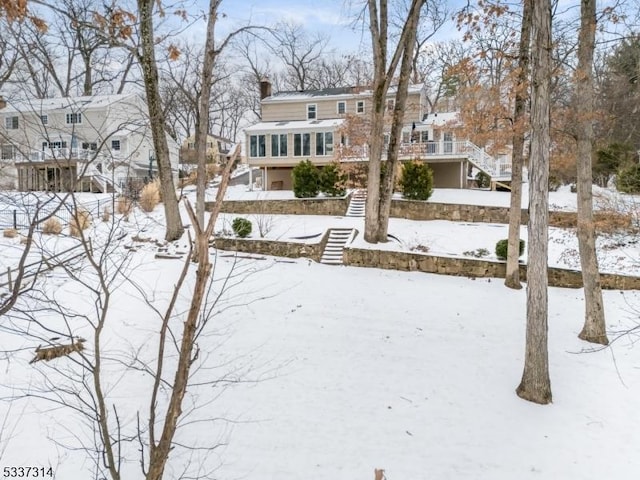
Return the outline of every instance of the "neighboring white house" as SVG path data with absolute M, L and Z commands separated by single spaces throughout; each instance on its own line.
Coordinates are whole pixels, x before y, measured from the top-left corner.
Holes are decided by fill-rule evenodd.
M 6 102 L 0 96 L 0 158 L 4 164 L 13 164 L 18 189 L 24 191 L 67 191 L 71 190 L 104 192 L 116 190 L 125 186 L 130 181 L 153 177 L 158 173 L 147 109 L 143 98 L 136 94 L 122 94 L 68 98 L 56 98 L 18 102 Z M 179 145 L 167 136 L 173 173 L 177 178 Z

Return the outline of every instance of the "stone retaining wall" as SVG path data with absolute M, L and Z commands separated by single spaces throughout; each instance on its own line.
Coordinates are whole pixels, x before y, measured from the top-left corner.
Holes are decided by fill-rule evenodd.
M 406 271 L 418 271 L 429 273 L 480 278 L 505 278 L 506 262 L 470 258 L 450 257 L 442 257 L 419 253 L 362 249 L 346 247 L 344 251 L 344 261 L 346 265 Z M 215 238 L 216 249 L 291 258 L 308 258 L 319 261 L 327 241 L 329 232 L 327 230 L 318 243 L 307 243 L 287 242 L 258 239 Z M 549 268 L 549 285 L 555 287 L 582 288 L 582 277 L 579 271 L 556 268 Z M 625 276 L 605 273 L 600 276 L 602 289 L 631 290 L 640 290 L 640 277 Z M 526 265 L 520 265 L 521 280 L 526 281 Z
M 231 200 L 223 201 L 221 212 L 225 213 L 240 214 L 261 214 L 272 215 L 276 214 L 293 215 L 314 215 L 345 216 L 349 203 L 350 197 L 331 198 L 293 199 L 283 200 Z M 214 202 L 207 202 L 205 208 L 210 211 Z
M 391 217 L 421 221 L 436 220 L 446 220 L 451 221 L 508 224 L 509 208 L 505 207 L 437 203 L 405 200 L 392 200 L 391 207 Z M 314 215 L 345 216 L 349 204 L 350 196 L 339 198 L 327 198 L 272 200 L 234 200 L 224 201 L 221 212 L 235 214 L 257 214 Z M 572 228 L 576 226 L 576 212 L 552 211 L 549 214 L 549 226 Z M 594 216 L 597 221 L 612 217 L 611 212 L 599 214 L 596 212 Z M 526 226 L 528 219 L 528 209 L 522 209 L 522 224 Z M 210 210 L 214 202 L 206 202 L 206 209 Z
M 509 208 L 505 207 L 439 203 L 404 200 L 392 200 L 391 207 L 391 217 L 402 218 L 413 220 L 442 220 L 466 222 L 490 223 L 509 224 Z M 566 227 L 576 227 L 576 216 L 575 212 L 551 211 L 549 215 L 549 226 Z M 521 209 L 521 224 L 526 225 L 528 221 L 528 209 Z
M 391 206 L 391 217 L 415 220 L 444 220 L 466 222 L 499 223 L 508 224 L 509 209 L 505 207 L 497 207 L 459 204 L 451 204 L 401 200 L 393 200 Z M 349 203 L 350 197 L 334 198 L 295 199 L 281 200 L 230 200 L 224 201 L 221 209 L 222 213 L 241 214 L 249 214 L 318 215 L 345 216 Z M 566 227 L 573 227 L 576 223 L 576 216 L 574 212 L 567 212 L 551 211 L 549 221 L 551 226 Z M 528 219 L 528 210 L 522 209 L 522 224 L 526 224 Z M 206 202 L 206 209 L 210 210 L 214 202 Z
M 328 237 L 328 230 L 321 238 L 320 242 L 312 244 L 308 243 L 288 242 L 259 239 L 224 238 L 220 237 L 215 239 L 215 248 L 222 250 L 233 251 L 256 254 L 268 255 L 292 258 L 310 258 L 319 262 L 323 249 L 326 244 Z
M 419 253 L 375 250 L 352 248 L 346 248 L 344 252 L 344 260 L 347 265 L 407 271 L 416 271 L 457 276 L 478 277 L 505 278 L 506 263 L 502 262 L 479 259 L 452 257 L 442 257 Z M 582 288 L 582 276 L 580 271 L 555 268 L 549 268 L 549 285 L 555 287 Z M 600 274 L 602 289 L 636 290 L 640 289 L 640 277 L 635 277 L 610 274 Z M 520 265 L 520 275 L 522 280 L 526 281 L 526 265 Z

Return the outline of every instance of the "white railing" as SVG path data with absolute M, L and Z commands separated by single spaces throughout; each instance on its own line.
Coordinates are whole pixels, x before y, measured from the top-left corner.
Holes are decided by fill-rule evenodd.
M 417 158 L 426 159 L 430 157 L 462 157 L 466 158 L 477 167 L 493 177 L 507 179 L 511 174 L 511 162 L 506 159 L 496 159 L 468 140 L 463 141 L 446 141 L 419 143 L 401 144 L 399 148 L 399 159 Z M 345 161 L 356 161 L 369 158 L 369 149 L 367 144 L 363 146 L 339 146 L 339 157 Z M 387 146 L 385 145 L 382 159 L 386 159 Z
M 62 162 L 71 160 L 82 161 L 91 161 L 97 158 L 106 157 L 106 153 L 93 150 L 79 149 L 75 148 L 53 148 L 55 149 L 35 150 L 31 151 L 26 154 L 16 153 L 14 159 L 15 162 L 35 162 L 58 161 Z

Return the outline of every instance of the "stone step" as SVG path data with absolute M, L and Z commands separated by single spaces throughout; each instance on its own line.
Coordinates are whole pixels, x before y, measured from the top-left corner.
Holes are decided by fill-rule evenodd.
M 329 236 L 320 260 L 320 263 L 335 265 L 339 265 L 343 264 L 343 257 L 344 247 L 354 231 L 350 228 L 336 228 L 334 229 L 330 229 Z

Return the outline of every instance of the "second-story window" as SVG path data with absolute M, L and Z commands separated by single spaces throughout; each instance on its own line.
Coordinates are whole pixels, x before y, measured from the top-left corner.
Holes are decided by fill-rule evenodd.
M 266 157 L 266 135 L 250 135 L 250 157 Z
M 14 146 L 12 145 L 2 145 L 0 151 L 0 158 L 3 160 L 10 160 L 14 158 Z
M 66 116 L 66 124 L 81 124 L 82 122 L 82 114 L 80 113 L 67 113 Z
M 6 117 L 5 120 L 5 126 L 7 130 L 14 129 L 18 129 L 19 127 L 19 123 L 18 116 L 14 116 L 10 117 Z
M 42 115 L 40 116 L 42 125 L 48 125 L 48 115 Z
M 317 105 L 315 104 L 308 104 L 307 107 L 307 119 L 309 120 L 313 120 L 317 118 Z
M 121 144 L 120 140 L 112 140 L 111 143 L 111 149 L 115 151 L 120 151 L 121 149 Z
M 346 113 L 346 102 L 344 101 L 338 101 L 337 104 L 337 114 L 339 114 L 341 115 Z
M 358 114 L 362 114 L 365 113 L 365 104 L 364 100 L 361 100 L 357 102 L 356 107 L 356 111 Z

